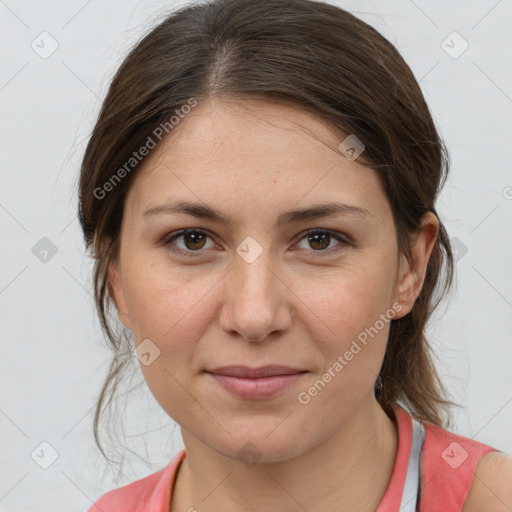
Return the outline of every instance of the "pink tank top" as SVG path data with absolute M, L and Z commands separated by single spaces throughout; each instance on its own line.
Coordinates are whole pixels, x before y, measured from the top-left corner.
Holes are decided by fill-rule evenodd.
M 397 405 L 395 409 L 398 434 L 398 446 L 394 466 L 388 487 L 376 512 L 461 512 L 465 500 L 469 492 L 477 462 L 486 453 L 498 450 L 468 438 L 458 435 L 426 422 L 421 423 L 414 418 L 404 409 Z M 172 492 L 178 469 L 186 454 L 185 450 L 181 450 L 165 468 L 146 477 L 105 493 L 87 512 L 169 512 Z

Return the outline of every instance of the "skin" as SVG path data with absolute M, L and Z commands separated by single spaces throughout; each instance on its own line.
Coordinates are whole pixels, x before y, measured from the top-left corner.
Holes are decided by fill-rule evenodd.
M 111 266 L 110 278 L 122 323 L 132 331 L 136 345 L 149 338 L 161 353 L 149 366 L 140 364 L 150 390 L 168 415 L 180 425 L 187 455 L 178 472 L 170 510 L 174 511 L 266 511 L 375 511 L 389 483 L 397 447 L 396 427 L 374 398 L 374 386 L 384 355 L 389 332 L 389 321 L 347 365 L 305 406 L 296 399 L 300 391 L 308 390 L 366 328 L 371 326 L 396 303 L 402 308 L 393 318 L 407 315 L 422 288 L 426 267 L 439 228 L 436 216 L 426 213 L 413 246 L 411 264 L 399 254 L 392 212 L 376 172 L 346 158 L 337 149 L 343 138 L 323 121 L 297 107 L 267 101 L 215 98 L 198 105 L 144 161 L 127 195 L 123 217 L 119 260 Z M 219 386 L 204 370 L 231 364 L 258 366 L 272 363 L 308 370 L 298 383 L 272 399 L 256 401 L 238 399 Z M 275 224 L 280 213 L 332 201 L 343 202 L 367 209 L 369 216 L 340 215 L 279 225 Z M 146 209 L 177 199 L 201 202 L 225 213 L 232 226 L 183 214 L 142 215 Z M 248 235 L 259 243 L 263 252 L 249 264 L 235 250 Z M 345 244 L 333 236 L 315 244 L 304 232 L 312 228 L 332 231 L 353 241 Z M 247 467 L 238 457 L 239 450 L 250 441 L 261 456 L 257 464 Z M 165 245 L 165 241 L 184 227 L 204 230 L 208 236 L 198 242 L 182 236 Z M 172 251 L 171 246 L 196 255 L 190 258 Z
M 490 452 L 482 457 L 478 462 L 472 484 L 466 500 L 463 507 L 462 512 L 510 512 L 512 509 L 512 457 L 506 453 L 500 452 Z

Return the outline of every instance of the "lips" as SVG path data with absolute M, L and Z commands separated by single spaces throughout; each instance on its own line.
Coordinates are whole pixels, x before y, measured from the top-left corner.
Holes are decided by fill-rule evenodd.
M 249 400 L 265 400 L 273 398 L 283 393 L 289 388 L 297 384 L 308 372 L 304 370 L 276 365 L 270 365 L 262 367 L 254 368 L 244 366 L 226 366 L 206 371 L 206 374 L 210 377 L 226 391 L 240 399 Z
M 217 368 L 212 370 L 208 370 L 208 373 L 233 377 L 244 378 L 251 378 L 251 379 L 295 374 L 304 373 L 305 370 L 276 365 L 262 366 L 264 367 L 253 368 L 245 366 L 228 366 Z

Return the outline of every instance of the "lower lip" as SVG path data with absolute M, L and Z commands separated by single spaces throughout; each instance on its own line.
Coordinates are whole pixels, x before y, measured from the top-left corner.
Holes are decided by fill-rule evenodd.
M 245 399 L 264 399 L 273 397 L 279 394 L 302 378 L 307 372 L 285 375 L 281 375 L 257 378 L 244 378 L 208 373 L 212 377 L 225 389 L 233 394 Z

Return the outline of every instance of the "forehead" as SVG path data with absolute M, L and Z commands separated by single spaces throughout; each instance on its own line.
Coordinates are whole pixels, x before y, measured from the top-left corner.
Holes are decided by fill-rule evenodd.
M 263 211 L 276 205 L 284 206 L 306 201 L 335 200 L 355 203 L 378 212 L 386 198 L 375 171 L 348 159 L 340 153 L 338 146 L 346 135 L 335 129 L 317 116 L 294 105 L 264 100 L 239 100 L 215 98 L 201 103 L 189 113 L 141 164 L 127 198 L 131 212 L 140 215 L 143 210 L 174 198 L 202 201 L 222 207 L 247 207 L 247 201 L 257 202 Z

